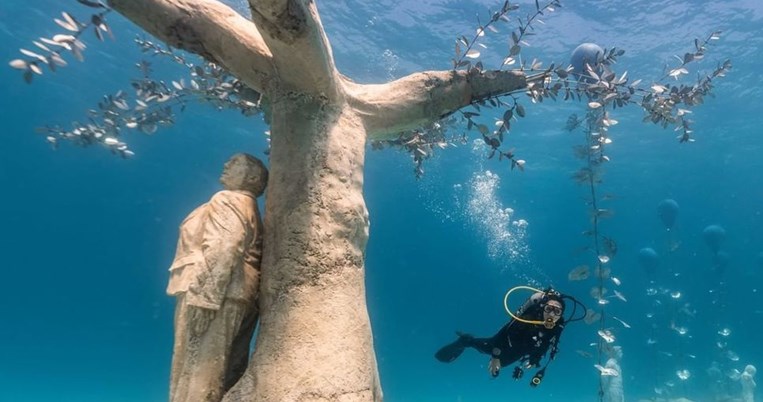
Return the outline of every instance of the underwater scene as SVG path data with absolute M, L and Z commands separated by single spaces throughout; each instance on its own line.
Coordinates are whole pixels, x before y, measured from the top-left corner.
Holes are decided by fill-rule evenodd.
M 0 159 L 0 256 L 0 402 L 476 401 L 670 402 L 763 401 L 756 367 L 763 367 L 763 120 L 763 2 L 753 0 L 708 1 L 502 0 L 287 0 L 5 0 L 0 3 L 0 108 L 4 125 Z

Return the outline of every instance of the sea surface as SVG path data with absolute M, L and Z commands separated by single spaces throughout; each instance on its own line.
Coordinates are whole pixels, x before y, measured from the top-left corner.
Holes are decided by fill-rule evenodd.
M 439 151 L 424 164 L 425 175 L 417 180 L 410 155 L 394 149 L 367 152 L 364 190 L 372 227 L 366 257 L 367 297 L 382 384 L 386 401 L 598 401 L 600 375 L 598 349 L 600 325 L 574 322 L 565 329 L 558 355 L 538 388 L 511 379 L 508 369 L 494 380 L 487 372 L 488 357 L 468 349 L 455 363 L 443 364 L 432 357 L 438 348 L 455 339 L 456 330 L 489 337 L 507 321 L 502 297 L 514 285 L 553 286 L 596 310 L 605 308 L 606 325 L 623 351 L 621 366 L 626 400 L 685 397 L 698 402 L 740 395 L 739 373 L 748 363 L 763 368 L 763 296 L 763 78 L 763 3 L 759 0 L 626 1 L 562 0 L 562 7 L 541 17 L 521 57 L 566 65 L 573 49 L 585 41 L 626 50 L 613 68 L 647 84 L 659 81 L 695 43 L 720 29 L 720 39 L 711 41 L 704 60 L 687 65 L 686 83 L 731 58 L 732 71 L 714 82 L 713 96 L 692 110 L 695 142 L 680 144 L 673 129 L 642 122 L 643 111 L 635 106 L 615 110 L 607 163 L 597 190 L 614 216 L 602 221 L 600 229 L 618 245 L 607 266 L 620 285 L 607 278 L 606 306 L 589 295 L 596 280 L 569 281 L 568 272 L 581 265 L 597 266 L 597 255 L 586 248 L 591 245 L 590 189 L 571 178 L 583 165 L 573 152 L 584 136 L 564 129 L 569 114 L 585 114 L 585 103 L 556 101 L 534 104 L 522 96 L 528 115 L 514 122 L 504 145 L 527 163 L 523 173 L 487 156 L 484 145 L 473 131 L 464 143 Z M 185 72 L 165 57 L 144 55 L 132 40 L 143 31 L 114 12 L 107 17 L 115 38 L 99 42 L 89 31 L 82 63 L 68 56 L 69 65 L 25 83 L 21 72 L 8 66 L 32 40 L 64 31 L 53 20 L 64 10 L 84 20 L 90 10 L 73 0 L 0 1 L 0 194 L 0 402 L 149 402 L 167 400 L 173 333 L 174 300 L 164 294 L 180 221 L 221 187 L 217 180 L 224 161 L 235 152 L 247 152 L 266 160 L 268 128 L 262 118 L 190 103 L 172 124 L 151 135 L 134 133 L 125 138 L 135 155 L 124 160 L 100 146 L 82 148 L 63 141 L 55 149 L 35 128 L 81 120 L 106 95 L 129 89 L 140 59 L 150 60 L 155 75 L 170 82 Z M 455 38 L 475 35 L 477 26 L 502 4 L 494 0 L 323 1 L 316 2 L 340 72 L 360 83 L 382 83 L 417 71 L 451 69 Z M 510 27 L 497 24 L 498 32 L 485 35 L 481 59 L 487 68 L 498 68 L 508 51 Z M 658 216 L 658 203 L 671 198 L 679 207 L 670 231 Z M 722 227 L 725 235 L 714 254 L 703 231 L 712 224 Z M 639 252 L 651 247 L 660 262 L 650 277 Z M 535 11 L 535 1 L 521 1 L 517 17 Z M 488 111 L 481 118 L 489 126 L 502 114 Z M 227 0 L 228 4 L 246 14 L 245 1 Z M 467 131 L 464 123 L 454 129 L 456 135 Z M 511 299 L 517 306 L 528 293 Z

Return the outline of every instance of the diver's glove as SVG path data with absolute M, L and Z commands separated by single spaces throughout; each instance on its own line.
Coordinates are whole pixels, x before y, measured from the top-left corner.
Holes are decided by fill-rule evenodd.
M 490 359 L 489 366 L 488 368 L 489 372 L 493 378 L 497 377 L 499 374 L 500 369 L 501 365 L 500 363 L 500 359 L 494 357 Z
M 523 375 L 523 371 L 521 367 L 517 366 L 518 367 L 515 367 L 513 372 L 512 377 L 516 380 L 520 379 Z

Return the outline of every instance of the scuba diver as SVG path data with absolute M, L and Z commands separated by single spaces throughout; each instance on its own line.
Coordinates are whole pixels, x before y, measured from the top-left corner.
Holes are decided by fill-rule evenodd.
M 585 312 L 585 307 L 573 297 L 562 294 L 550 287 L 543 291 L 525 286 L 520 286 L 509 290 L 504 298 L 504 307 L 512 319 L 491 338 L 476 338 L 471 335 L 457 332 L 458 339 L 436 351 L 435 358 L 443 363 L 450 363 L 460 356 L 467 346 L 473 348 L 480 352 L 491 356 L 488 369 L 492 377 L 498 377 L 501 368 L 519 362 L 513 373 L 514 380 L 521 378 L 525 369 L 540 367 L 540 361 L 551 348 L 549 361 L 531 378 L 530 385 L 534 387 L 539 385 L 544 377 L 546 368 L 558 352 L 559 339 L 567 323 L 580 320 L 584 317 L 573 318 L 579 303 Z M 510 294 L 517 289 L 526 289 L 536 292 L 527 299 L 522 307 L 514 315 L 508 307 L 507 301 Z M 570 319 L 564 320 L 565 298 L 575 303 Z

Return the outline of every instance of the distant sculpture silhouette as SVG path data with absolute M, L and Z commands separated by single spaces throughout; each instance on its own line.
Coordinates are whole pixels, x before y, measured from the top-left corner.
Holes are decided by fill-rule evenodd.
M 740 381 L 742 388 L 742 402 L 754 402 L 754 392 L 756 387 L 756 383 L 754 380 L 754 376 L 757 370 L 754 365 L 747 365 L 744 370 L 740 377 Z
M 257 304 L 262 244 L 262 224 L 256 198 L 263 193 L 267 182 L 268 172 L 261 161 L 248 154 L 236 154 L 226 163 L 220 181 L 225 189 L 217 193 L 206 203 L 195 209 L 181 224 L 175 258 L 170 268 L 170 278 L 166 293 L 177 298 L 174 324 L 175 334 L 170 389 L 170 402 L 219 402 L 227 390 L 231 388 L 245 372 L 249 357 L 249 347 L 259 313 Z
M 703 231 L 703 237 L 706 243 L 712 252 L 716 254 L 720 251 L 720 247 L 725 239 L 726 235 L 726 231 L 721 226 L 717 225 L 708 225 Z
M 639 250 L 638 257 L 638 261 L 641 266 L 646 272 L 648 276 L 652 279 L 660 263 L 659 258 L 655 250 L 649 247 L 646 247 Z
M 624 396 L 622 374 L 620 362 L 623 356 L 621 346 L 614 346 L 610 352 L 610 357 L 606 362 L 605 367 L 617 373 L 616 375 L 606 376 L 602 377 L 604 394 L 603 399 L 604 402 L 624 402 Z
M 660 202 L 657 207 L 658 215 L 661 221 L 667 230 L 671 230 L 675 225 L 679 210 L 679 207 L 676 201 L 672 199 L 665 199 Z

